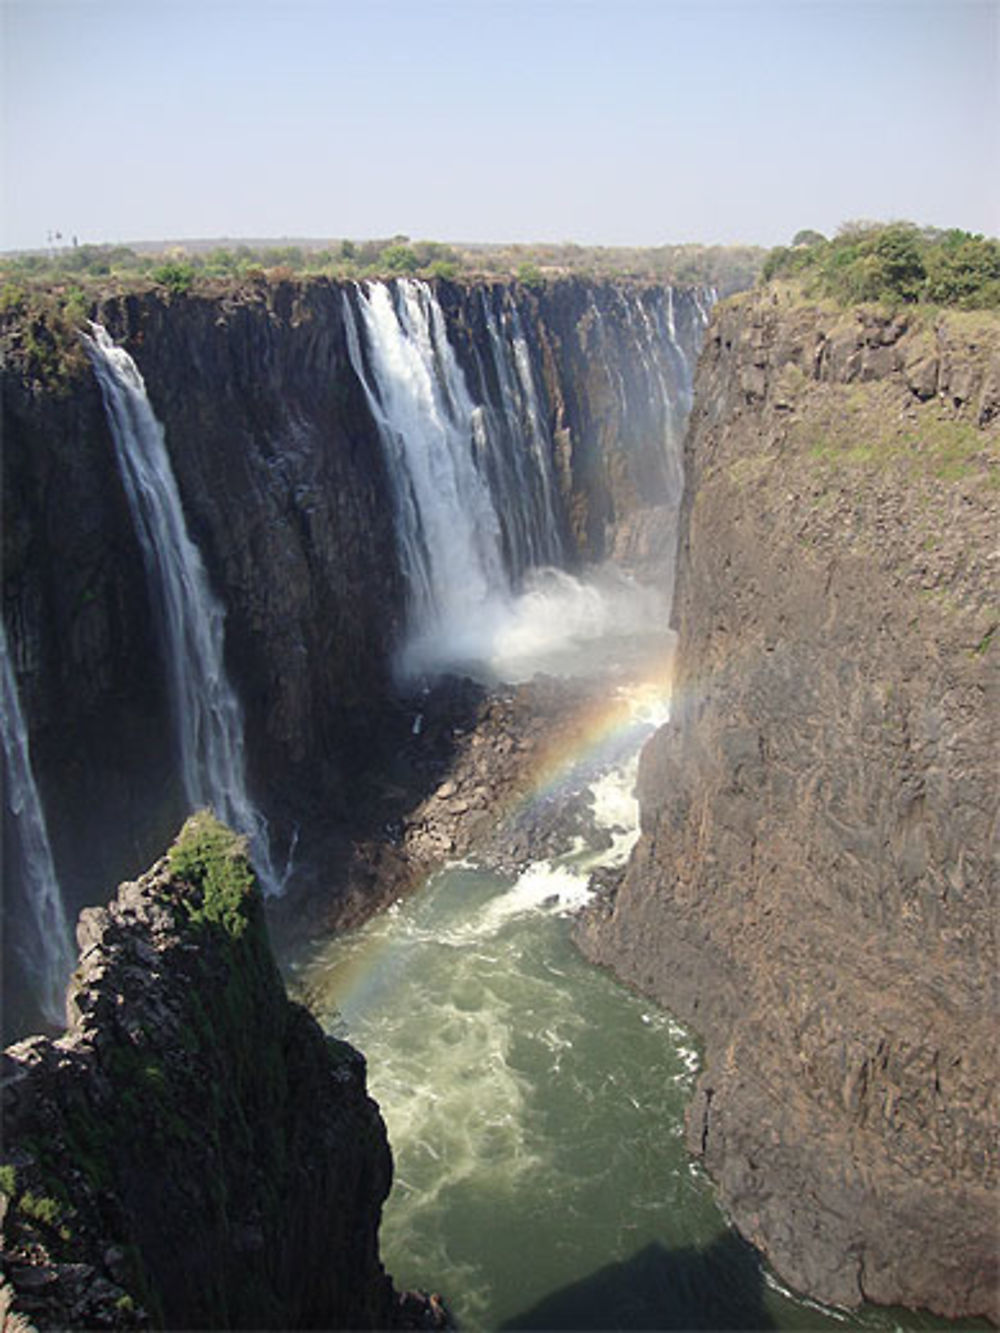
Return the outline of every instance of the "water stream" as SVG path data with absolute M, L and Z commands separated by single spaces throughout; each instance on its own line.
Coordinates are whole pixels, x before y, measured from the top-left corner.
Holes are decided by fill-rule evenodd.
M 20 702 L 13 665 L 10 658 L 5 626 L 0 620 L 0 726 L 4 758 L 4 788 L 7 804 L 13 816 L 21 867 L 21 890 L 26 900 L 32 936 L 18 943 L 26 973 L 34 980 L 41 1010 L 48 1020 L 57 1024 L 63 1020 L 65 988 L 76 957 L 71 947 L 71 934 L 53 859 L 46 818 L 32 768 L 27 727 Z
M 210 806 L 221 820 L 248 837 L 257 874 L 266 892 L 279 893 L 284 885 L 273 864 L 266 821 L 248 793 L 245 770 L 242 710 L 224 665 L 224 608 L 212 591 L 200 552 L 189 534 L 162 427 L 150 406 L 141 372 L 125 349 L 116 345 L 102 326 L 95 324 L 84 341 L 102 392 L 120 471 L 144 561 L 148 583 L 162 637 L 183 786 L 190 810 Z

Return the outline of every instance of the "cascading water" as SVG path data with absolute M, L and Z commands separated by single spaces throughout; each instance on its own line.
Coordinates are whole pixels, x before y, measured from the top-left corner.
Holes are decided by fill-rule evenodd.
M 446 335 L 443 314 L 427 284 L 401 279 L 391 287 L 379 281 L 356 289 L 356 303 L 369 360 L 366 365 L 353 303 L 345 297 L 349 353 L 379 429 L 394 488 L 397 537 L 403 570 L 411 593 L 411 635 L 404 654 L 403 670 L 410 674 L 439 663 L 443 654 L 459 659 L 477 653 L 485 619 L 513 593 L 502 556 L 501 527 L 486 479 L 474 462 L 472 446 L 479 414 Z
M 508 878 L 466 861 L 446 867 L 417 895 L 358 930 L 324 945 L 301 969 L 302 989 L 332 1031 L 356 1041 L 368 1056 L 371 1086 L 387 1120 L 397 1169 L 381 1232 L 382 1253 L 397 1282 L 441 1287 L 463 1328 L 822 1328 L 838 1326 L 841 1317 L 793 1299 L 727 1226 L 710 1185 L 685 1152 L 683 1118 L 699 1060 L 690 1038 L 675 1022 L 586 963 L 571 945 L 569 922 L 591 895 L 590 872 L 623 865 L 639 832 L 634 787 L 641 740 L 664 719 L 672 639 L 656 629 L 647 636 L 645 674 L 626 687 L 615 665 L 619 706 L 592 718 L 558 782 L 574 800 L 588 786 L 597 836 Z M 509 488 L 543 489 L 537 466 L 548 450 L 525 341 L 510 313 L 482 298 L 489 346 L 474 349 L 482 383 L 495 382 L 501 400 L 477 403 L 457 369 L 428 289 L 403 282 L 393 291 L 379 284 L 358 293 L 358 323 L 347 320 L 352 359 L 379 425 L 395 482 L 407 573 L 443 639 L 452 634 L 448 612 L 460 608 L 473 619 L 499 597 L 507 613 L 493 622 L 493 662 L 538 661 L 539 645 L 592 635 L 599 624 L 608 642 L 663 621 L 644 613 L 641 599 L 558 570 L 532 571 L 532 560 L 552 561 L 532 514 L 504 515 L 506 533 L 518 533 L 528 581 L 521 589 L 500 565 L 499 518 Z M 690 403 L 690 375 L 706 313 L 700 303 L 624 293 L 606 312 L 591 305 L 587 350 L 625 419 L 636 396 L 651 407 L 641 420 L 663 430 L 664 454 L 653 480 L 667 510 L 681 500 L 680 435 Z M 450 505 L 462 491 L 454 476 L 462 474 L 483 518 L 489 559 Z M 470 603 L 449 586 L 467 567 L 475 579 Z M 537 799 L 559 804 L 547 772 Z M 503 434 L 517 445 L 505 458 L 491 446 Z M 440 453 L 437 488 L 423 485 Z M 438 564 L 432 546 L 436 533 L 447 539 Z M 578 668 L 572 653 L 556 669 Z
M 53 860 L 45 816 L 32 769 L 26 723 L 22 713 L 13 666 L 9 654 L 5 627 L 0 621 L 0 724 L 5 762 L 5 789 L 7 803 L 14 818 L 20 861 L 23 892 L 33 932 L 32 943 L 17 944 L 27 975 L 34 979 L 40 1006 L 46 1018 L 55 1023 L 62 1021 L 66 985 L 73 966 L 70 931 Z
M 583 960 L 571 941 L 572 917 L 591 896 L 590 872 L 624 864 L 638 835 L 638 806 L 633 794 L 640 744 L 666 716 L 665 697 L 652 679 L 620 690 L 614 736 L 601 716 L 566 761 L 558 785 L 573 791 L 584 774 L 596 823 L 611 844 L 603 854 L 577 846 L 508 878 L 465 861 L 440 870 L 419 895 L 323 947 L 299 970 L 303 992 L 330 1032 L 358 1044 L 368 1058 L 370 1087 L 386 1119 L 395 1162 L 394 1184 L 383 1217 L 380 1252 L 398 1284 L 440 1288 L 463 1329 L 779 1329 L 896 1328 L 895 1319 L 830 1311 L 793 1297 L 727 1225 L 710 1182 L 685 1151 L 684 1116 L 700 1061 L 693 1039 L 675 1020 Z M 611 765 L 591 780 L 595 753 Z
M 508 564 L 515 578 L 531 568 L 562 565 L 564 554 L 552 471 L 551 442 L 543 420 L 529 349 L 516 306 L 496 299 L 496 294 L 484 288 L 481 294 L 484 321 L 489 339 L 490 362 L 497 382 L 498 398 L 483 409 L 489 428 L 480 450 L 493 494 L 498 497 L 500 518 L 510 534 L 506 544 Z
M 566 657 L 666 615 L 650 607 L 650 596 L 609 570 L 583 581 L 564 571 L 563 518 L 553 470 L 554 440 L 542 409 L 532 355 L 518 309 L 503 292 L 483 290 L 480 297 L 488 346 L 473 349 L 481 384 L 474 395 L 449 341 L 444 316 L 430 286 L 413 279 L 359 285 L 344 301 L 349 354 L 379 430 L 395 496 L 397 541 L 410 598 L 408 635 L 398 663 L 404 677 L 455 667 L 494 678 L 521 679 L 539 669 L 563 669 Z M 590 318 L 597 332 L 587 354 L 599 359 L 625 417 L 632 401 L 640 400 L 662 439 L 662 458 L 653 467 L 652 487 L 670 504 L 679 504 L 681 486 L 680 437 L 689 398 L 693 353 L 703 331 L 704 307 L 693 306 L 683 332 L 655 301 L 648 311 L 640 296 L 624 291 L 616 294 L 615 327 L 607 330 L 601 309 L 592 301 Z M 667 385 L 672 378 L 681 381 L 675 393 Z
M 185 796 L 191 809 L 210 806 L 221 819 L 248 838 L 253 862 L 264 892 L 274 894 L 284 887 L 272 864 L 266 821 L 248 796 L 244 763 L 242 711 L 224 668 L 224 610 L 211 591 L 201 555 L 189 535 L 162 428 L 151 409 L 139 369 L 125 350 L 116 346 L 104 328 L 93 323 L 91 336 L 82 335 L 101 389 L 122 479 L 142 552 L 151 594 L 159 615 Z

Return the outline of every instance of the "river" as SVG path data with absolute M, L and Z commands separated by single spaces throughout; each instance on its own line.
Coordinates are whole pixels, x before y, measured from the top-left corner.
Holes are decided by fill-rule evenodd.
M 384 1113 L 395 1158 L 395 1183 L 384 1214 L 381 1254 L 397 1285 L 442 1291 L 462 1329 L 779 1329 L 945 1327 L 945 1320 L 871 1308 L 856 1313 L 828 1310 L 790 1294 L 727 1224 L 709 1179 L 685 1150 L 683 1116 L 700 1065 L 697 1040 L 668 1014 L 583 960 L 571 940 L 572 917 L 587 901 L 589 874 L 596 864 L 623 863 L 636 836 L 635 761 L 645 728 L 637 727 L 633 752 L 590 786 L 596 816 L 612 836 L 612 846 L 599 855 L 578 847 L 509 879 L 463 862 L 433 875 L 421 892 L 356 931 L 328 942 L 298 969 L 298 986 L 331 1033 L 352 1040 L 368 1057 L 370 1089 Z M 661 719 L 646 698 L 638 703 L 649 725 Z

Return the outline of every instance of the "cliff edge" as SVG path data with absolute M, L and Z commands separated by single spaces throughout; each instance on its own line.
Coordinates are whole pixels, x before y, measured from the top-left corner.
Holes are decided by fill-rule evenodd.
M 378 1107 L 366 1096 L 364 1060 L 352 1047 L 326 1037 L 307 1011 L 288 1000 L 270 950 L 261 899 L 239 839 L 205 813 L 190 818 L 167 856 L 136 882 L 123 884 L 109 907 L 84 910 L 78 930 L 81 957 L 67 997 L 68 1030 L 56 1040 L 35 1036 L 6 1050 L 3 1077 L 4 1166 L 0 1169 L 4 1306 L 38 1328 L 387 1328 L 405 1319 L 378 1255 L 377 1228 L 391 1178 L 391 1154 Z
M 1000 323 L 992 314 L 899 314 L 808 305 L 790 291 L 770 289 L 723 302 L 713 317 L 699 369 L 688 439 L 675 614 L 680 637 L 672 721 L 646 746 L 639 774 L 642 833 L 621 890 L 580 928 L 584 950 L 690 1022 L 706 1040 L 706 1066 L 688 1119 L 689 1143 L 717 1182 L 732 1219 L 796 1289 L 844 1306 L 866 1300 L 997 1319 L 997 877 L 991 846 L 997 819 L 997 536 L 1000 505 Z

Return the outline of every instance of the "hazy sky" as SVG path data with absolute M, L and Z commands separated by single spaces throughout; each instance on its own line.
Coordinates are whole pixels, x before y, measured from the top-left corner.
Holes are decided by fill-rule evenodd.
M 543 240 L 642 245 L 691 240 L 778 244 L 804 226 L 830 233 L 847 218 L 900 218 L 997 234 L 1000 224 L 1000 0 L 700 0 L 250 0 L 2 0 L 2 248 L 44 246 L 51 231 L 88 242 L 207 237 L 370 237 L 397 234 L 446 240 Z

